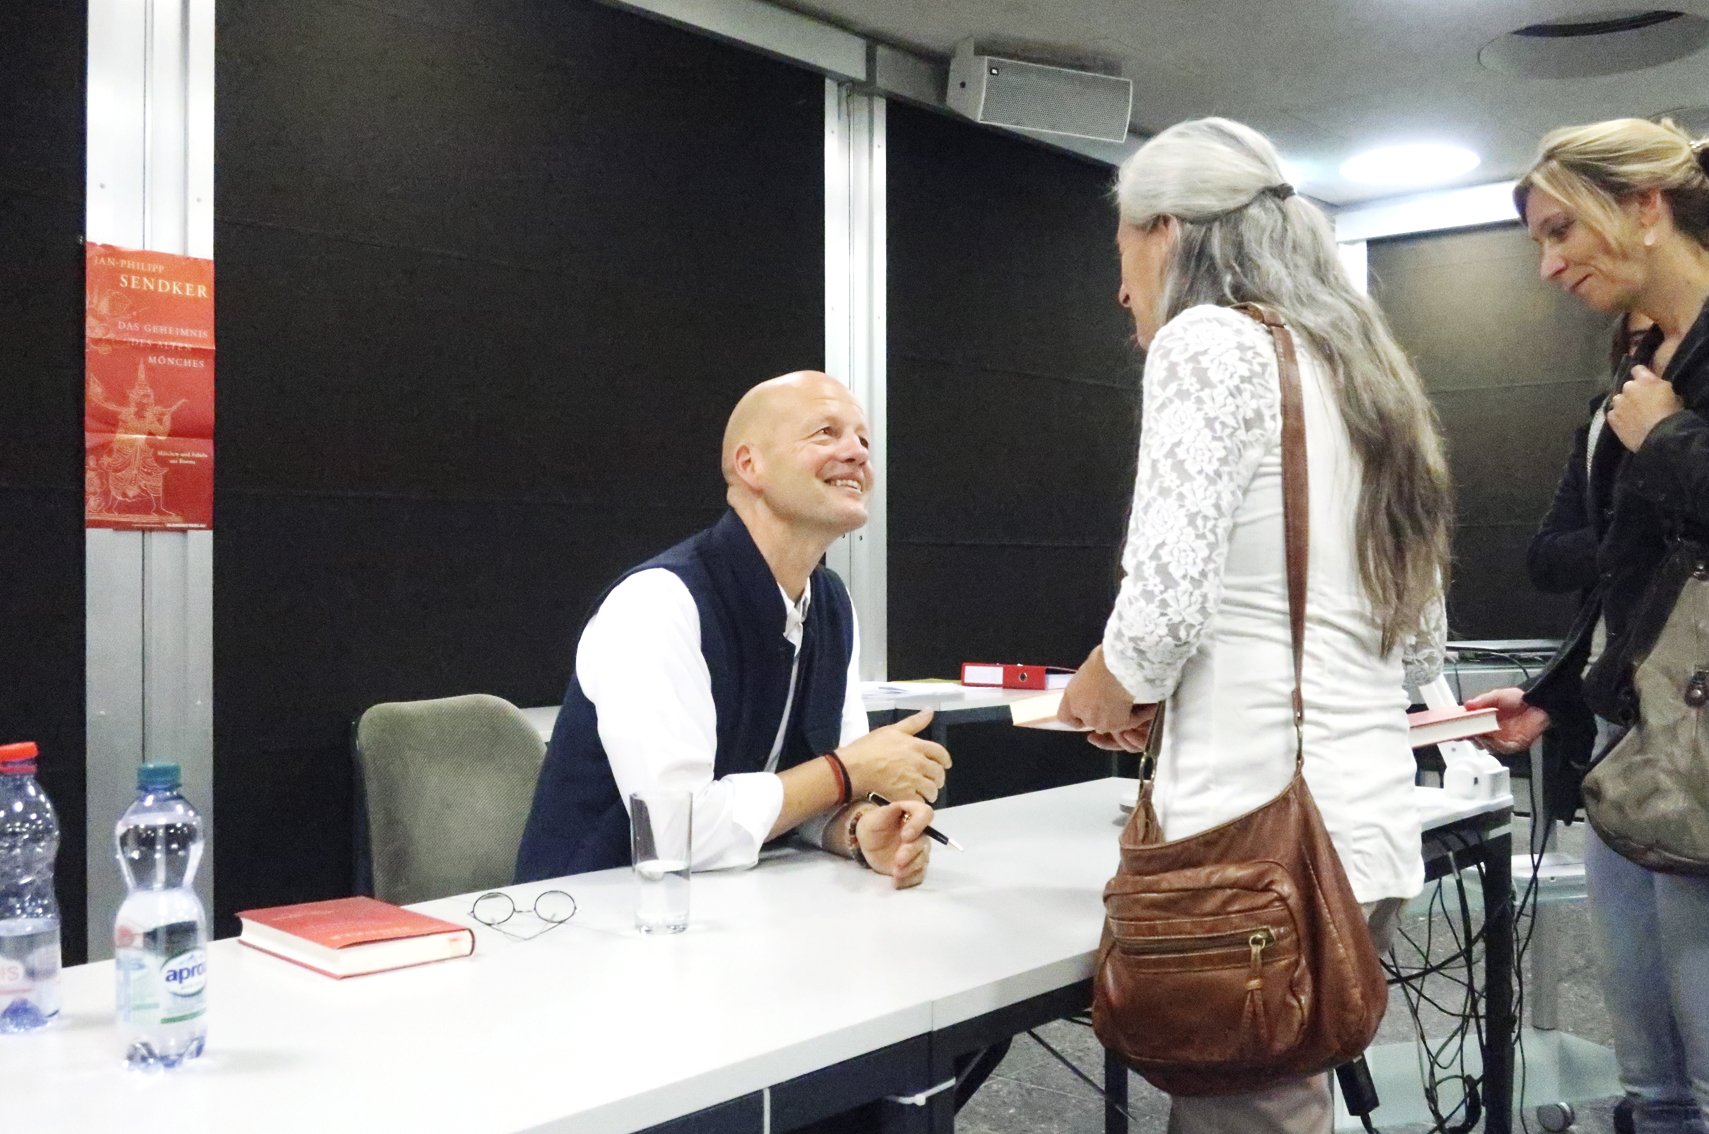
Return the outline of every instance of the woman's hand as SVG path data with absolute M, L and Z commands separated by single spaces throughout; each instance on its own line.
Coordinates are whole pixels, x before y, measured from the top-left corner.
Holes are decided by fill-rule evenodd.
M 1638 365 L 1631 370 L 1632 377 L 1622 385 L 1621 389 L 1610 401 L 1605 421 L 1629 452 L 1637 452 L 1655 425 L 1685 408 L 1683 401 L 1670 383 L 1660 378 L 1646 366 Z
M 921 801 L 901 801 L 863 811 L 856 823 L 856 836 L 863 856 L 873 871 L 890 876 L 896 889 L 910 888 L 922 882 L 929 862 L 931 842 L 922 835 L 933 817 L 933 809 Z
M 1112 750 L 1139 751 L 1144 747 L 1145 737 L 1155 713 L 1155 705 L 1136 706 L 1132 697 L 1108 669 L 1100 646 L 1093 649 L 1064 690 L 1057 718 L 1078 728 L 1088 728 L 1092 731 L 1091 742 L 1096 746 Z
M 1133 705 L 1128 725 L 1117 732 L 1090 732 L 1087 739 L 1093 746 L 1109 751 L 1136 753 L 1145 751 L 1157 710 L 1157 704 Z
M 1528 704 L 1523 699 L 1523 691 L 1515 686 L 1487 692 L 1464 702 L 1465 709 L 1496 708 L 1498 731 L 1474 738 L 1476 743 L 1490 751 L 1503 754 L 1512 754 L 1529 749 L 1548 727 L 1550 719 L 1545 710 Z

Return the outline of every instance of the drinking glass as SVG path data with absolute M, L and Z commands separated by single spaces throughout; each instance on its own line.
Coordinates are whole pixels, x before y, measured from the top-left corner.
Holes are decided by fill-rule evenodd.
M 693 795 L 687 791 L 654 790 L 634 793 L 630 796 L 633 859 L 636 884 L 636 926 L 644 934 L 683 932 L 688 925 Z

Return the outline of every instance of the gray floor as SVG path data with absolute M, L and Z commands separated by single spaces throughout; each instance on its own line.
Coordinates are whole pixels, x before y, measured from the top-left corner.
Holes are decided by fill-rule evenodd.
M 1004 1062 L 958 1117 L 958 1134 L 1103 1134 L 1103 1111 L 1101 1098 L 1027 1035 L 1018 1036 Z M 1609 1044 L 1609 1027 L 1596 976 L 1594 955 L 1584 903 L 1569 896 L 1550 905 L 1547 928 L 1561 964 L 1558 1017 L 1559 1030 L 1599 1045 Z M 1088 1027 L 1063 1021 L 1039 1029 L 1037 1034 L 1100 1083 L 1103 1053 Z M 1129 1076 L 1133 1134 L 1164 1134 L 1167 1115 L 1167 1100 L 1137 1076 Z M 1391 1005 L 1376 1043 L 1417 1045 L 1417 1030 L 1398 989 L 1391 989 Z M 1611 1132 L 1612 1097 L 1573 1102 L 1576 1132 Z M 1453 1017 L 1426 1009 L 1420 1015 L 1425 1036 L 1439 1045 L 1453 1031 Z M 1528 1091 L 1516 1130 L 1541 1131 L 1536 1106 L 1555 1101 Z M 1385 1123 L 1382 1106 L 1371 1117 L 1382 1134 L 1424 1134 L 1432 1125 Z M 1559 849 L 1576 856 L 1583 836 L 1581 826 L 1562 830 Z M 1525 957 L 1526 1025 L 1530 1025 L 1535 950 Z M 1402 928 L 1421 944 L 1427 916 L 1412 911 Z M 1447 983 L 1430 985 L 1431 995 L 1457 1004 L 1462 993 Z M 1434 954 L 1439 961 L 1454 948 L 1442 935 L 1438 917 Z M 1524 846 L 1529 832 L 1524 820 L 1518 819 L 1513 833 L 1516 846 Z M 1419 953 L 1400 944 L 1401 961 L 1417 964 Z M 1450 908 L 1458 908 L 1458 898 L 1450 881 L 1445 892 Z M 1440 1095 L 1450 1107 L 1456 1095 L 1445 1085 Z M 1598 1088 L 1612 1093 L 1611 1083 Z

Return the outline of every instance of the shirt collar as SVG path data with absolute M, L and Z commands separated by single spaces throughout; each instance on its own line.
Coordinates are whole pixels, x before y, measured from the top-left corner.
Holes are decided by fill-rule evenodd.
M 811 599 L 811 581 L 804 587 L 800 600 L 792 603 L 782 585 L 778 585 L 778 592 L 785 606 L 784 636 L 798 651 L 802 642 L 805 620 Z

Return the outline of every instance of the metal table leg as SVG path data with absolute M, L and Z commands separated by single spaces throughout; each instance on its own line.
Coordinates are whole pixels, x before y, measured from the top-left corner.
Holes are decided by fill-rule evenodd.
M 1104 1134 L 1127 1134 L 1129 1127 L 1128 1119 L 1123 1112 L 1128 1106 L 1129 1098 L 1128 1068 L 1115 1053 L 1105 1048 L 1104 1055 L 1105 1114 Z
M 1512 849 L 1511 831 L 1486 838 L 1482 891 L 1485 914 L 1485 1004 L 1484 1097 L 1486 1134 L 1511 1134 L 1513 1109 L 1513 1041 L 1517 1023 L 1513 1008 L 1513 987 L 1515 956 L 1515 917 L 1511 859 Z

